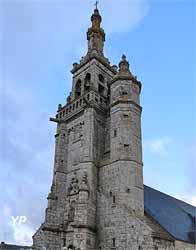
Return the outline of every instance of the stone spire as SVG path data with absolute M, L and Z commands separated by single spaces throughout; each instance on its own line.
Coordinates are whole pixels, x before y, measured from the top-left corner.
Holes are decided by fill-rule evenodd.
M 101 24 L 102 18 L 97 7 L 97 3 L 96 5 L 96 9 L 95 7 L 94 12 L 91 17 L 92 26 L 88 29 L 87 33 L 88 47 L 88 55 L 96 55 L 103 56 L 103 50 L 105 38 L 105 33 L 103 29 L 101 28 Z

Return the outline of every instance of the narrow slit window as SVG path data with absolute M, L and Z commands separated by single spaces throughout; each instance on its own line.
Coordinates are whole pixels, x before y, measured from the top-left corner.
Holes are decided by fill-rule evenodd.
M 116 247 L 116 239 L 114 237 L 112 240 L 112 247 Z

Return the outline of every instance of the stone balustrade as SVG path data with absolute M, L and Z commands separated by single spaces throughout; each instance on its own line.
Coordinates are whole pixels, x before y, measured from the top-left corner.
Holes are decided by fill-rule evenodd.
M 99 94 L 94 91 L 88 91 L 90 92 L 86 93 L 82 96 L 71 102 L 66 104 L 65 106 L 58 109 L 58 113 L 56 116 L 56 118 L 61 119 L 66 119 L 79 112 L 86 106 L 89 104 L 89 105 L 93 104 L 93 103 L 98 105 L 105 109 L 107 108 L 107 100 L 104 96 L 100 96 Z

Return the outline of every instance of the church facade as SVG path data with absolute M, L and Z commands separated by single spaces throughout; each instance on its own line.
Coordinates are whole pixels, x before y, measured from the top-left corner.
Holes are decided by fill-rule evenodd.
M 53 179 L 50 192 L 48 196 L 48 206 L 45 213 L 45 220 L 33 237 L 33 247 L 37 249 L 58 250 L 66 249 L 101 250 L 111 249 L 122 250 L 194 250 L 194 241 L 178 239 L 157 220 L 146 211 L 153 210 L 151 203 L 146 202 L 149 207 L 145 210 L 145 189 L 147 197 L 153 197 L 152 190 L 143 185 L 143 171 L 141 125 L 141 118 L 142 108 L 140 104 L 141 83 L 131 72 L 125 55 L 123 55 L 118 67 L 110 64 L 109 60 L 104 55 L 105 32 L 101 27 L 101 17 L 96 7 L 91 18 L 92 26 L 87 30 L 88 52 L 78 63 L 74 63 L 72 71 L 73 77 L 72 89 L 65 105 L 59 105 L 56 117 L 49 120 L 57 123 L 57 131 L 55 137 L 55 153 Z M 194 227 L 194 217 L 192 222 Z

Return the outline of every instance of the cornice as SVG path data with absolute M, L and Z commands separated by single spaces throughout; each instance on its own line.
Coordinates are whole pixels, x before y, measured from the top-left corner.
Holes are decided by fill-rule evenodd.
M 137 80 L 134 76 L 130 75 L 116 75 L 109 83 L 110 86 L 115 82 L 119 80 L 130 80 L 139 86 L 140 92 L 141 92 L 142 85 L 140 81 Z
M 100 57 L 96 55 L 91 55 L 89 58 L 85 59 L 84 60 L 84 61 L 79 64 L 72 69 L 71 72 L 73 75 L 76 72 L 82 67 L 86 64 L 90 62 L 91 60 L 96 59 L 100 62 L 106 67 L 114 74 L 118 73 L 116 72 L 117 71 L 113 69 L 112 66 L 103 59 Z

